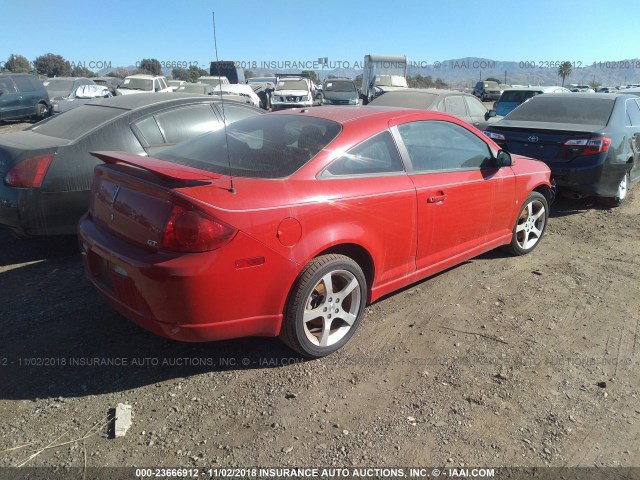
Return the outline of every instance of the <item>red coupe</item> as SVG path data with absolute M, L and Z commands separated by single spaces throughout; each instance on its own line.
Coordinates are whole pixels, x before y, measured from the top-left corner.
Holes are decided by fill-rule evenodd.
M 89 211 L 79 223 L 80 241 L 88 277 L 103 296 L 121 314 L 157 334 L 181 341 L 206 341 L 248 336 L 277 336 L 301 354 L 315 358 L 330 354 L 344 345 L 354 333 L 363 316 L 366 303 L 501 245 L 518 256 L 534 250 L 543 235 L 554 193 L 546 164 L 520 156 L 511 156 L 477 130 L 454 117 L 434 112 L 404 109 L 323 107 L 251 117 L 168 149 L 152 158 L 119 152 L 99 152 L 94 154 L 106 163 L 97 167 Z

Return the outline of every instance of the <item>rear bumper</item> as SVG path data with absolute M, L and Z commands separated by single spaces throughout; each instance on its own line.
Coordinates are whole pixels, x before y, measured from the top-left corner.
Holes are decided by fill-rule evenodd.
M 586 196 L 611 197 L 615 196 L 619 185 L 623 177 L 629 169 L 629 165 L 622 163 L 615 163 L 609 164 L 603 163 L 595 165 L 577 166 L 570 167 L 565 164 L 548 162 L 548 164 L 551 169 L 551 174 L 558 188 L 566 188 Z
M 183 254 L 152 252 L 132 244 L 101 230 L 86 215 L 79 223 L 79 238 L 86 275 L 106 301 L 118 312 L 140 326 L 158 335 L 179 341 L 194 342 L 219 340 L 251 336 L 278 336 L 288 291 L 298 272 L 296 264 L 269 250 L 241 232 L 225 247 L 211 252 Z M 238 269 L 234 264 L 238 258 L 265 256 L 264 265 Z

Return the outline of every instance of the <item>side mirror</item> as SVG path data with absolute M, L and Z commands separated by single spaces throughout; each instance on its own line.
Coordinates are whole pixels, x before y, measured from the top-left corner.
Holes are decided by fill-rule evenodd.
M 500 150 L 497 155 L 496 158 L 496 166 L 499 168 L 510 166 L 513 164 L 511 156 L 508 152 L 504 150 Z
M 487 120 L 490 118 L 496 117 L 497 115 L 497 114 L 496 110 L 492 109 L 488 111 L 487 112 L 485 115 L 485 120 Z

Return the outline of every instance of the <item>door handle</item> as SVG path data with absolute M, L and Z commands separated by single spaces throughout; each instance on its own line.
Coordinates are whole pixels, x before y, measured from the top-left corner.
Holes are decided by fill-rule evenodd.
M 441 203 L 445 201 L 447 196 L 442 192 L 438 192 L 438 194 L 427 198 L 427 203 Z

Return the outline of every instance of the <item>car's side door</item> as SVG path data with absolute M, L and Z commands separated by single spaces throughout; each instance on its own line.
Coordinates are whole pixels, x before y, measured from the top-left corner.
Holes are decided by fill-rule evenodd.
M 466 105 L 464 99 L 461 95 L 451 95 L 444 98 L 444 110 L 445 112 L 455 116 L 468 123 L 472 123 L 472 119 L 468 114 Z
M 23 75 L 14 76 L 14 81 L 18 91 L 18 96 L 20 104 L 19 108 L 15 110 L 19 116 L 27 116 L 35 114 L 35 105 L 37 104 L 36 93 L 32 85 L 27 76 Z
M 0 119 L 9 119 L 21 115 L 21 111 L 22 107 L 21 102 L 20 95 L 11 77 L 2 77 L 0 80 Z
M 416 264 L 417 270 L 429 274 L 443 269 L 473 255 L 504 234 L 510 221 L 504 213 L 512 210 L 515 192 L 515 180 L 511 167 L 496 168 L 493 154 L 485 140 L 461 125 L 449 121 L 423 120 L 401 124 L 396 127 L 400 142 L 410 163 L 409 175 L 417 190 L 417 243 Z

